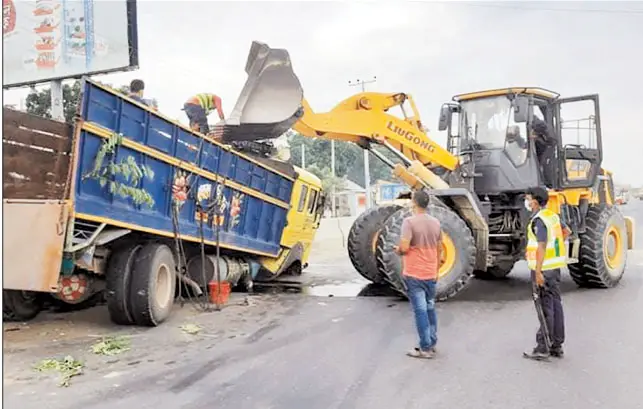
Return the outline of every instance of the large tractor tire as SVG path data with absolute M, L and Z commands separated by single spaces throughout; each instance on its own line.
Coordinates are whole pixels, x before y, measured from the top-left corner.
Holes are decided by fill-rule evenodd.
M 351 228 L 348 237 L 348 249 L 349 257 L 354 267 L 358 273 L 368 280 L 374 283 L 381 284 L 385 283 L 385 279 L 379 272 L 375 255 L 377 242 L 380 231 L 387 219 L 401 207 L 397 205 L 385 205 L 375 207 L 365 211 L 356 219 Z
M 474 272 L 474 276 L 479 279 L 486 280 L 497 280 L 502 279 L 509 275 L 513 269 L 515 262 L 503 262 L 498 265 L 494 266 L 488 267 L 486 271 L 477 270 Z
M 614 206 L 607 207 L 603 206 L 590 207 L 586 216 L 586 232 L 580 235 L 581 242 L 578 263 L 568 265 L 569 272 L 576 284 L 582 287 L 599 288 L 610 288 L 616 285 L 621 279 L 625 271 L 627 254 L 627 235 L 626 222 L 619 210 Z
M 150 243 L 143 246 L 136 256 L 133 266 L 132 274 L 130 278 L 130 312 L 135 323 L 141 326 L 157 326 L 170 316 L 174 302 L 176 283 L 175 260 L 173 253 L 166 244 Z
M 106 287 L 105 296 L 110 317 L 115 324 L 122 325 L 130 325 L 135 323 L 131 312 L 131 300 L 130 287 L 133 262 L 143 246 L 140 244 L 131 244 L 126 246 L 115 249 L 109 258 L 106 273 Z
M 32 291 L 10 290 L 3 290 L 3 321 L 27 321 L 36 317 L 42 309 L 43 304 L 41 294 Z
M 440 220 L 443 238 L 441 251 L 442 257 L 438 281 L 436 298 L 440 301 L 453 297 L 469 283 L 473 277 L 476 251 L 474 238 L 468 226 L 458 215 L 448 208 L 434 205 L 430 205 L 427 212 Z M 394 246 L 398 245 L 400 239 L 402 222 L 407 217 L 411 215 L 411 208 L 403 208 L 394 213 L 385 223 L 378 239 L 376 256 L 379 270 L 385 274 L 387 282 L 399 293 L 406 295 L 406 287 L 402 278 L 402 268 L 401 257 L 394 252 Z

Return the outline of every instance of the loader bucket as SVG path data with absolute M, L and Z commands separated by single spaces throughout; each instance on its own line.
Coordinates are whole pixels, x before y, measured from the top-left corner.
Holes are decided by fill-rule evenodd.
M 223 142 L 242 141 L 251 141 L 276 138 L 288 130 L 303 114 L 302 104 L 303 96 L 303 91 L 299 80 L 293 71 L 289 54 L 285 49 L 272 49 L 266 44 L 254 41 L 251 47 L 246 64 L 245 70 L 248 75 L 246 82 L 230 116 L 224 121 L 223 126 L 217 126 L 215 132 L 222 137 Z

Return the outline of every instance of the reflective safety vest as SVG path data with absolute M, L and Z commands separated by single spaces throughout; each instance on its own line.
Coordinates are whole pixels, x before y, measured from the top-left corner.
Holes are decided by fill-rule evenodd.
M 539 218 L 547 228 L 547 243 L 544 260 L 542 266 L 542 271 L 551 270 L 566 267 L 566 256 L 567 250 L 559 217 L 557 214 L 548 209 L 541 209 L 531 220 L 527 228 L 527 237 L 528 239 L 526 251 L 526 259 L 530 270 L 536 270 L 536 253 L 538 246 L 538 240 L 532 229 L 534 219 Z
M 214 95 L 212 94 L 203 93 L 195 95 L 195 97 L 201 107 L 203 107 L 206 113 L 206 115 L 213 111 L 216 107 L 214 100 Z

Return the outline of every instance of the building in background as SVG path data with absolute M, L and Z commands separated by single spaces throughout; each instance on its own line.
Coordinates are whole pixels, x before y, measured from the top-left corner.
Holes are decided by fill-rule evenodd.
M 372 187 L 374 194 L 374 198 L 373 202 L 377 205 L 387 204 L 393 202 L 397 198 L 399 194 L 406 192 L 410 190 L 409 186 L 403 183 L 399 183 L 381 180 L 378 180 Z
M 336 207 L 337 211 L 336 213 L 338 217 L 342 217 L 357 216 L 366 210 L 366 198 L 365 189 L 357 184 L 349 180 L 345 180 L 342 189 L 336 192 Z

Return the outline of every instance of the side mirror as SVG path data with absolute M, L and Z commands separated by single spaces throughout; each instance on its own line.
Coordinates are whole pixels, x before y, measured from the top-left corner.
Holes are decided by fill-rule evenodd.
M 450 106 L 446 104 L 443 104 L 440 111 L 440 115 L 439 119 L 438 130 L 441 131 L 447 130 L 449 125 L 450 125 L 452 117 L 452 111 Z
M 514 121 L 517 123 L 526 123 L 529 117 L 529 99 L 522 97 L 518 97 L 512 100 L 512 104 L 514 111 Z

